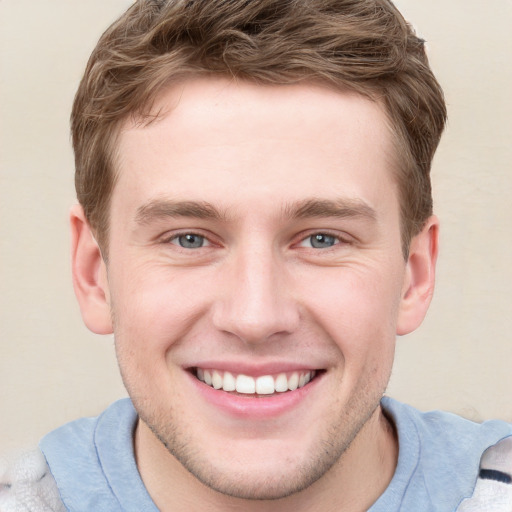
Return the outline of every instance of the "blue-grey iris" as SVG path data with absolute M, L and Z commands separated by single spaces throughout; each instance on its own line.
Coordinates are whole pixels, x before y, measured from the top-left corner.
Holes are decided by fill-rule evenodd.
M 331 247 L 336 244 L 336 238 L 332 236 L 320 233 L 310 237 L 311 246 L 318 249 L 327 248 Z

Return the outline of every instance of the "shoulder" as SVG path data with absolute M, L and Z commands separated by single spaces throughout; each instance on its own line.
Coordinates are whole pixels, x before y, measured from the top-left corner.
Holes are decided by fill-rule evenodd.
M 17 512 L 21 510 L 29 512 L 65 512 L 66 509 L 61 500 L 57 486 L 43 455 L 39 450 L 34 450 L 19 457 L 10 463 L 5 462 L 0 474 L 0 511 L 5 512 Z
M 98 416 L 82 418 L 75 420 L 60 427 L 46 435 L 40 442 L 40 446 L 53 471 L 53 461 L 57 459 L 64 461 L 68 464 L 74 464 L 77 459 L 84 465 L 88 459 L 93 464 L 97 459 L 97 444 L 107 436 L 113 437 L 117 436 L 122 428 L 131 430 L 136 420 L 136 414 L 130 399 L 121 399 L 111 405 Z
M 455 510 L 460 503 L 478 493 L 478 487 L 474 485 L 482 480 L 482 475 L 497 475 L 493 471 L 512 472 L 512 425 L 504 421 L 494 420 L 478 423 L 470 421 L 453 414 L 440 411 L 421 412 L 414 408 L 386 397 L 382 402 L 383 409 L 396 426 L 399 443 L 399 459 L 397 473 L 405 483 L 402 489 L 402 503 L 412 504 L 418 501 L 431 504 L 424 510 Z M 480 511 L 490 511 L 497 512 L 502 509 L 492 508 L 462 508 L 459 512 Z M 512 509 L 512 501 L 509 500 L 507 512 Z M 512 490 L 512 485 L 507 490 Z M 491 487 L 486 485 L 487 490 Z
M 137 415 L 130 399 L 122 399 L 112 404 L 97 417 L 82 418 L 62 426 L 46 435 L 40 442 L 40 447 L 45 457 L 53 477 L 57 483 L 62 500 L 69 510 L 93 510 L 97 512 L 110 512 L 126 510 L 154 510 L 137 469 L 133 448 L 133 434 L 137 420 Z
M 439 475 L 446 477 L 449 473 L 451 478 L 475 478 L 483 454 L 486 450 L 500 441 L 512 435 L 512 425 L 504 421 L 498 420 L 491 420 L 480 423 L 473 422 L 451 413 L 440 411 L 421 412 L 411 406 L 386 398 L 382 403 L 384 410 L 394 423 L 398 434 L 400 449 L 416 459 L 418 463 L 417 468 L 425 473 L 427 480 Z
M 512 435 L 512 424 L 499 420 L 491 420 L 480 423 L 473 422 L 452 413 L 437 410 L 426 412 L 422 412 L 408 405 L 386 397 L 382 402 L 383 409 L 391 417 L 397 428 L 399 435 L 417 435 L 422 445 L 422 452 L 428 452 L 430 448 L 437 450 L 441 448 L 459 448 L 463 451 L 475 451 L 481 454 L 489 447 L 504 438 Z

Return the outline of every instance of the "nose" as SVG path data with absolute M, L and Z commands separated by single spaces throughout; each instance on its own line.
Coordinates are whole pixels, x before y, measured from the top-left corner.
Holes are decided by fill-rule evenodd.
M 213 323 L 217 329 L 234 335 L 246 343 L 259 343 L 268 340 L 274 336 L 290 334 L 298 328 L 300 315 L 299 306 L 292 293 L 289 272 L 284 261 L 270 249 L 247 248 L 242 253 L 232 257 L 222 270 L 221 282 L 218 298 L 214 306 Z

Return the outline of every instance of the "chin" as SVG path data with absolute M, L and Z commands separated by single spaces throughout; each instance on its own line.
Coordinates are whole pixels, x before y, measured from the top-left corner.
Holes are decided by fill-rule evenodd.
M 280 461 L 276 459 L 274 464 L 269 464 L 270 460 L 264 462 L 263 467 L 254 465 L 241 467 L 243 463 L 233 464 L 228 460 L 221 465 L 213 464 L 198 459 L 192 460 L 180 460 L 180 462 L 197 480 L 210 489 L 225 496 L 246 500 L 279 500 L 300 492 L 308 488 L 325 474 L 340 457 L 333 453 L 330 457 L 305 464 L 295 463 L 281 459 Z
M 343 436 L 334 436 L 332 431 L 323 436 L 311 436 L 304 445 L 304 439 L 299 440 L 292 446 L 287 446 L 283 439 L 248 439 L 228 442 L 219 440 L 211 450 L 205 448 L 209 443 L 198 443 L 197 432 L 187 431 L 170 427 L 174 422 L 160 423 L 155 416 L 143 420 L 152 432 L 173 458 L 179 472 L 185 470 L 202 484 L 214 492 L 237 499 L 248 500 L 279 500 L 304 491 L 325 475 L 341 458 L 357 433 L 357 430 L 350 439 Z

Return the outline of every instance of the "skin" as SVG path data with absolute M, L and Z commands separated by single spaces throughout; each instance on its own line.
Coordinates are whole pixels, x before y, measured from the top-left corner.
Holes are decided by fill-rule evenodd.
M 120 135 L 117 182 L 112 197 L 107 266 L 79 205 L 72 210 L 74 284 L 86 325 L 96 333 L 115 333 L 117 355 L 123 379 L 140 417 L 135 436 L 135 453 L 142 478 L 159 510 L 311 510 L 366 510 L 388 486 L 396 465 L 398 447 L 394 431 L 378 406 L 391 372 L 396 335 L 410 332 L 422 322 L 432 296 L 437 248 L 437 218 L 431 218 L 412 241 L 408 261 L 402 255 L 397 186 L 392 177 L 393 146 L 385 114 L 379 104 L 353 94 L 336 92 L 317 85 L 263 86 L 212 78 L 191 80 L 164 91 L 155 106 L 162 116 L 147 126 L 127 121 Z M 190 368 L 224 366 L 264 375 L 267 369 L 289 366 L 319 370 L 319 375 L 294 405 L 268 417 L 230 413 L 205 399 Z M 182 247 L 185 234 L 194 234 L 198 247 Z M 314 246 L 318 234 L 328 236 Z

